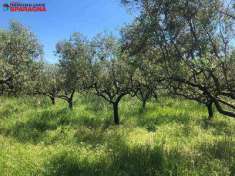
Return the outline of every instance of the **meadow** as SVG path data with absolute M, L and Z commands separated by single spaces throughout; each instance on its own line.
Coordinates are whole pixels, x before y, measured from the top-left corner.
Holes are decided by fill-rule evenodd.
M 112 107 L 102 99 L 89 95 L 76 95 L 73 111 L 67 109 L 67 104 L 61 100 L 57 100 L 55 105 L 51 104 L 50 100 L 43 97 L 0 97 L 0 176 L 7 176 L 127 176 L 235 176 L 235 119 L 223 116 L 216 112 L 213 121 L 207 121 L 207 110 L 204 106 L 191 101 L 166 97 L 161 97 L 148 103 L 146 111 L 141 109 L 141 104 L 136 98 L 125 97 L 120 104 L 120 116 L 121 124 L 117 126 L 113 124 L 112 113 Z

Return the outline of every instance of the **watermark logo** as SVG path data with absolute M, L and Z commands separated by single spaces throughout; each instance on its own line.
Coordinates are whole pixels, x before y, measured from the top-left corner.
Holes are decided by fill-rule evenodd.
M 3 6 L 3 11 L 18 12 L 43 12 L 47 11 L 47 9 L 45 3 L 32 3 L 16 2 L 13 1 L 9 3 L 4 3 Z
M 9 4 L 3 4 L 3 11 L 9 11 L 10 8 Z

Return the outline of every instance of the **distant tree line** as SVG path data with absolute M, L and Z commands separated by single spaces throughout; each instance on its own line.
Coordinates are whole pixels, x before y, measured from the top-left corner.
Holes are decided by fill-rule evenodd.
M 57 98 L 67 102 L 69 109 L 73 108 L 74 93 L 89 92 L 104 99 L 113 106 L 113 116 L 115 124 L 120 124 L 118 106 L 123 97 L 127 95 L 137 97 L 142 103 L 142 108 L 145 109 L 148 100 L 163 95 L 175 97 L 181 97 L 201 103 L 207 107 L 209 120 L 213 117 L 213 106 L 223 115 L 235 118 L 235 61 L 234 38 L 234 3 L 217 0 L 194 0 L 190 1 L 182 0 L 177 1 L 167 0 L 122 0 L 123 5 L 132 9 L 134 14 L 137 8 L 139 15 L 132 24 L 125 26 L 121 31 L 121 40 L 109 34 L 99 34 L 90 41 L 80 33 L 73 33 L 69 39 L 58 42 L 56 46 L 56 54 L 60 61 L 54 65 L 43 62 L 43 52 L 42 47 L 34 35 L 27 28 L 16 22 L 11 22 L 9 30 L 0 30 L 0 95 L 18 96 L 23 95 L 41 95 L 49 97 L 54 105 Z

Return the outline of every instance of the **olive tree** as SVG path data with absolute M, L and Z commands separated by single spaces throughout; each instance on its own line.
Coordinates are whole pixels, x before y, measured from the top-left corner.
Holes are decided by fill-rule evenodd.
M 29 94 L 29 89 L 27 88 L 33 87 L 34 79 L 38 72 L 41 66 L 40 62 L 42 58 L 42 48 L 35 36 L 32 32 L 31 32 L 25 27 L 19 23 L 12 21 L 8 30 L 0 30 L 0 85 L 2 93 L 4 92 L 10 94 L 24 93 Z
M 37 76 L 37 83 L 35 84 L 34 93 L 35 94 L 41 95 L 49 97 L 53 105 L 55 104 L 55 100 L 59 93 L 61 88 L 60 89 L 61 81 L 61 74 L 60 74 L 58 65 L 52 64 L 44 64 L 43 67 L 40 72 Z
M 172 89 L 179 95 L 207 104 L 210 110 L 213 104 L 220 113 L 231 117 L 235 117 L 234 92 L 234 74 L 230 74 L 234 71 L 234 58 L 232 53 L 234 48 L 233 44 L 234 34 L 234 18 L 230 15 L 234 13 L 234 5 L 231 1 L 214 0 L 210 1 L 202 0 L 195 0 L 191 1 L 183 0 L 176 1 L 168 0 L 155 1 L 151 0 L 123 0 L 124 4 L 132 3 L 136 3 L 140 10 L 140 16 L 136 18 L 135 22 L 127 27 L 124 36 L 125 43 L 124 48 L 131 49 L 133 54 L 144 52 L 150 48 L 153 52 L 157 51 L 156 58 L 160 56 L 164 61 L 161 66 L 165 69 L 164 77 L 169 81 L 169 85 L 173 85 Z M 209 109 L 209 117 L 211 112 Z
M 69 40 L 65 40 L 57 44 L 56 49 L 58 55 L 60 59 L 59 60 L 59 71 L 61 74 L 60 78 L 61 80 L 60 85 L 60 89 L 59 94 L 56 96 L 68 102 L 70 110 L 71 109 L 73 108 L 73 98 L 76 91 L 77 90 L 83 90 L 87 87 L 88 87 L 86 80 L 88 76 L 87 74 L 89 73 L 87 69 L 88 69 L 91 61 L 91 51 L 89 45 L 89 43 L 85 37 L 78 33 L 74 33 Z
M 137 56 L 128 58 L 130 59 L 129 64 L 130 64 L 135 67 L 135 70 L 133 78 L 133 84 L 132 88 L 133 92 L 136 96 L 142 103 L 142 109 L 145 110 L 147 101 L 151 98 L 153 98 L 157 99 L 157 97 L 159 93 L 160 88 L 162 87 L 163 78 L 161 78 L 161 69 L 158 64 L 154 57 L 152 57 L 151 53 L 145 52 L 146 53 L 141 53 Z
M 92 41 L 92 45 L 94 53 L 93 55 L 94 59 L 93 68 L 93 80 L 94 82 L 93 87 L 97 95 L 103 98 L 112 105 L 113 109 L 113 114 L 114 122 L 117 126 L 120 122 L 119 111 L 118 112 L 119 103 L 124 96 L 131 93 L 132 87 L 132 79 L 134 71 L 129 67 L 127 63 L 127 58 L 120 51 L 120 46 L 118 42 L 114 37 L 110 36 L 105 36 L 99 35 Z

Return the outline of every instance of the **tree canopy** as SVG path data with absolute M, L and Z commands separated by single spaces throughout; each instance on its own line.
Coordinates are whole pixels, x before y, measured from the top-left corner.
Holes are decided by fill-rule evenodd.
M 34 81 L 41 64 L 40 62 L 43 56 L 42 47 L 36 38 L 33 33 L 19 23 L 14 21 L 10 23 L 9 30 L 1 30 L 0 33 L 0 86 L 2 93 L 15 94 L 28 90 L 27 88 L 33 87 Z
M 164 0 L 157 1 L 147 0 L 122 1 L 127 5 L 133 3 L 139 7 L 140 11 L 140 16 L 136 18 L 135 22 L 126 27 L 123 31 L 123 49 L 128 50 L 131 55 L 135 55 L 149 50 L 156 51 L 156 59 L 162 58 L 164 61 L 161 67 L 166 70 L 164 76 L 171 84 L 174 93 L 206 104 L 214 103 L 218 111 L 223 114 L 231 117 L 235 117 L 234 94 L 234 88 L 231 87 L 234 85 L 234 77 L 231 73 L 234 61 L 234 57 L 233 53 L 234 49 L 233 41 L 234 37 L 234 17 L 230 15 L 234 13 L 234 4 L 218 0 L 206 1 L 208 0 L 196 0 L 192 1 L 182 0 L 178 1 Z

